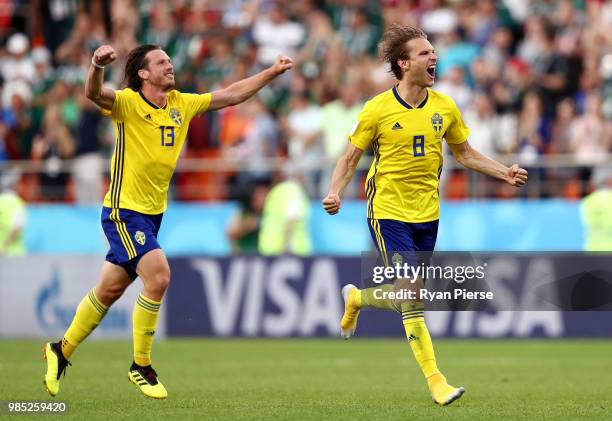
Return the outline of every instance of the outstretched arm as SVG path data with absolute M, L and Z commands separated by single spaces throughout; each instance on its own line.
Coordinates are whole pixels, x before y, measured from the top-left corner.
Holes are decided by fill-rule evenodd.
M 468 141 L 458 144 L 448 144 L 457 161 L 463 166 L 467 168 L 502 180 L 513 186 L 522 186 L 527 182 L 528 176 L 528 172 L 524 169 L 519 167 L 518 164 L 513 164 L 510 168 L 482 154 L 471 147 Z
M 111 110 L 115 100 L 115 90 L 103 87 L 104 73 L 103 67 L 113 62 L 116 58 L 116 54 L 113 48 L 109 45 L 104 45 L 96 49 L 92 58 L 92 63 L 89 68 L 85 86 L 85 96 L 101 108 Z
M 284 56 L 279 56 L 273 65 L 259 73 L 250 77 L 234 83 L 223 89 L 212 92 L 211 102 L 208 110 L 215 110 L 230 106 L 236 105 L 245 101 L 278 76 L 293 67 L 294 63 L 291 58 Z
M 339 160 L 334 170 L 332 177 L 330 189 L 327 197 L 323 199 L 322 204 L 325 211 L 331 215 L 334 215 L 338 213 L 340 209 L 341 203 L 340 197 L 352 178 L 356 170 L 359 161 L 363 153 L 363 151 L 351 143 L 348 143 L 347 150 Z

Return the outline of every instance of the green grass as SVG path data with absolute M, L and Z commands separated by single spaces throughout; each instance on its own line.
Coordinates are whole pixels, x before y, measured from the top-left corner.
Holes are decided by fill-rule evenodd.
M 170 394 L 166 401 L 145 399 L 127 379 L 127 370 L 131 361 L 131 344 L 126 341 L 88 341 L 76 352 L 57 399 L 69 401 L 69 418 L 88 419 L 136 418 L 141 419 L 346 419 L 461 420 L 612 419 L 612 342 L 606 341 L 436 341 L 437 361 L 452 385 L 464 385 L 468 392 L 450 407 L 440 408 L 431 402 L 423 379 L 406 342 L 401 340 L 368 340 L 357 338 L 350 341 L 332 340 L 168 340 L 155 343 L 153 363 Z M 0 340 L 0 399 L 27 400 L 49 400 L 42 386 L 43 365 L 40 341 Z

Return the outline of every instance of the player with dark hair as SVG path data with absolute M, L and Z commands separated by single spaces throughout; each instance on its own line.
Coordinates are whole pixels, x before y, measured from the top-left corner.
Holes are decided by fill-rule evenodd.
M 129 53 L 125 67 L 125 77 L 127 88 L 117 91 L 103 86 L 104 67 L 116 60 L 116 53 L 111 46 L 105 45 L 95 50 L 86 81 L 86 96 L 100 107 L 103 113 L 112 117 L 116 135 L 116 143 L 110 167 L 110 187 L 104 199 L 101 222 L 110 247 L 97 284 L 81 301 L 72 322 L 61 341 L 46 344 L 44 351 L 47 367 L 44 384 L 49 394 L 54 397 L 59 391 L 59 381 L 75 348 L 97 327 L 109 308 L 123 293 L 136 277 L 140 277 L 144 286 L 134 306 L 133 317 L 134 360 L 128 372 L 129 379 L 147 396 L 160 399 L 167 397 L 167 392 L 151 365 L 151 349 L 161 302 L 170 282 L 170 268 L 166 257 L 157 241 L 157 235 L 167 203 L 168 186 L 187 134 L 190 120 L 206 111 L 219 109 L 244 102 L 272 80 L 293 66 L 293 60 L 280 55 L 274 64 L 262 72 L 217 91 L 203 94 L 186 94 L 175 89 L 175 80 L 171 59 L 160 47 L 153 45 L 141 45 Z
M 365 185 L 367 198 L 367 218 L 370 232 L 385 265 L 407 258 L 406 253 L 433 252 L 437 235 L 439 215 L 438 185 L 442 167 L 442 138 L 446 141 L 457 161 L 465 167 L 497 178 L 515 186 L 522 186 L 527 180 L 527 172 L 516 165 L 508 167 L 483 155 L 469 146 L 468 140 L 469 132 L 455 103 L 450 97 L 433 90 L 437 57 L 425 33 L 416 27 L 394 25 L 386 31 L 380 44 L 380 53 L 399 82 L 393 88 L 378 95 L 364 105 L 354 129 L 350 135 L 347 150 L 337 163 L 332 179 L 329 193 L 322 203 L 325 210 L 332 215 L 337 214 L 341 206 L 341 195 L 351 179 L 364 150 L 371 146 L 374 157 Z M 432 343 L 424 318 L 424 306 L 422 301 L 395 301 L 373 293 L 379 288 L 358 289 L 350 283 L 342 289 L 346 309 L 340 324 L 342 336 L 348 338 L 354 334 L 360 309 L 370 307 L 397 311 L 401 313 L 407 339 L 427 381 L 432 398 L 439 405 L 448 405 L 464 393 L 464 389 L 450 386 L 437 367 Z M 421 279 L 405 280 L 397 279 L 396 285 L 414 283 L 417 287 L 423 283 Z

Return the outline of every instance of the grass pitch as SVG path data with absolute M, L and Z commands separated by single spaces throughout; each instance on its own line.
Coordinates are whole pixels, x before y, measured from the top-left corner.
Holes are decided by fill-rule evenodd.
M 466 394 L 450 406 L 442 408 L 433 404 L 407 343 L 401 340 L 367 340 L 356 337 L 350 340 L 251 340 L 191 339 L 158 341 L 154 346 L 154 365 L 169 393 L 168 399 L 161 401 L 147 399 L 128 381 L 127 373 L 131 360 L 131 343 L 127 341 L 88 341 L 77 350 L 56 399 L 69 402 L 68 418 L 83 419 L 281 419 L 344 419 L 463 420 L 612 419 L 612 341 L 458 341 L 435 341 L 438 363 L 452 385 L 466 387 Z M 42 358 L 42 341 L 20 340 L 0 340 L 0 400 L 50 400 L 42 385 L 44 366 Z

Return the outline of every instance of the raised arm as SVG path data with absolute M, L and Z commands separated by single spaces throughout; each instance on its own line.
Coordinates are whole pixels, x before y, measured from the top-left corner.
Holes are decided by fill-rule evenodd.
M 86 97 L 100 107 L 108 110 L 112 109 L 115 99 L 115 90 L 103 87 L 104 73 L 104 66 L 113 62 L 116 58 L 116 54 L 113 48 L 109 45 L 104 45 L 96 49 L 92 58 L 92 63 L 89 68 L 85 86 L 85 91 Z
M 273 65 L 257 74 L 245 79 L 236 82 L 223 89 L 212 92 L 211 102 L 208 110 L 215 110 L 230 106 L 236 105 L 245 101 L 278 76 L 293 67 L 294 63 L 291 58 L 284 56 L 279 56 Z
M 471 147 L 468 141 L 457 144 L 450 143 L 448 144 L 456 160 L 463 166 L 467 168 L 502 180 L 513 186 L 522 186 L 527 182 L 528 176 L 528 172 L 524 169 L 519 167 L 518 164 L 513 164 L 510 168 L 482 154 Z
M 341 202 L 340 198 L 344 190 L 354 175 L 358 164 L 363 153 L 364 152 L 353 144 L 349 142 L 346 151 L 338 161 L 333 173 L 329 192 L 326 198 L 323 199 L 322 204 L 325 211 L 331 215 L 337 214 L 341 206 Z

